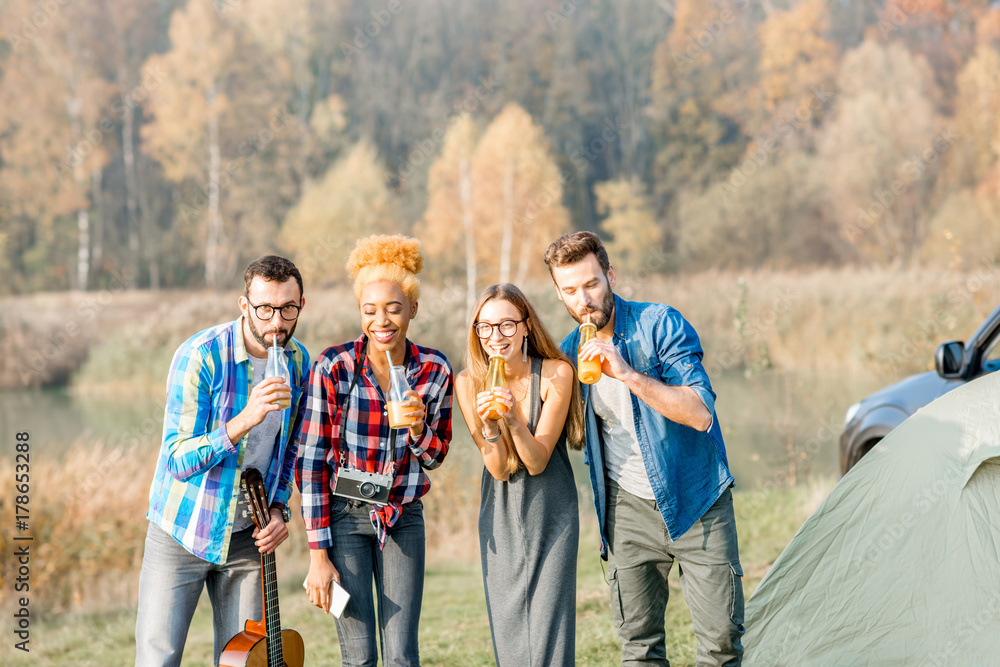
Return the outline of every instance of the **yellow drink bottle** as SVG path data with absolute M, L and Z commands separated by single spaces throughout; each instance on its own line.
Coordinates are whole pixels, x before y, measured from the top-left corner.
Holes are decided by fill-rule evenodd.
M 585 360 L 579 358 L 579 352 L 583 347 L 585 343 L 596 336 L 596 326 L 590 322 L 586 322 L 580 325 L 580 336 L 578 350 L 578 375 L 580 382 L 587 384 L 593 384 L 599 381 L 602 375 L 600 358 L 596 358 Z
M 492 392 L 495 387 L 507 387 L 507 383 L 505 371 L 505 359 L 500 355 L 491 355 L 489 359 L 489 367 L 483 391 Z M 500 419 L 507 413 L 507 406 L 501 403 L 498 398 L 494 397 L 491 403 L 489 412 L 487 414 L 487 419 Z

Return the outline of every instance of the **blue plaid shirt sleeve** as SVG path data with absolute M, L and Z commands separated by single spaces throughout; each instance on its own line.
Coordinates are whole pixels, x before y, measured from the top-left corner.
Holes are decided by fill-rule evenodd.
M 174 356 L 168 380 L 163 441 L 167 457 L 166 468 L 170 475 L 180 481 L 186 481 L 219 464 L 223 458 L 239 450 L 230 440 L 224 424 L 212 430 L 213 410 L 211 395 L 212 380 L 216 365 L 222 362 L 211 354 L 205 355 L 205 347 L 183 346 Z

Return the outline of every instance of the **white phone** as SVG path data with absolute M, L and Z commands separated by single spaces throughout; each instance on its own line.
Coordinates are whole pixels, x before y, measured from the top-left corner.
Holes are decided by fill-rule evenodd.
M 329 613 L 339 619 L 351 597 L 350 595 L 340 584 L 331 579 L 331 596 Z M 303 588 L 306 588 L 306 581 L 303 581 Z
M 340 584 L 335 581 L 331 581 L 331 596 L 329 613 L 339 619 L 341 616 L 351 596 Z

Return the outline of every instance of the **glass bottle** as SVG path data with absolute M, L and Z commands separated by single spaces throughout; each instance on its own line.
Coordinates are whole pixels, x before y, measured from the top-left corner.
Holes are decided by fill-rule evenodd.
M 278 334 L 276 333 L 273 338 L 273 342 L 272 346 L 268 348 L 268 356 L 264 374 L 264 378 L 277 377 L 283 377 L 285 384 L 290 385 L 290 375 L 284 350 L 277 345 Z M 290 399 L 285 398 L 277 401 L 278 404 L 282 409 L 290 407 Z
M 596 327 L 593 323 L 588 321 L 581 324 L 579 328 L 580 332 L 578 351 L 578 375 L 580 382 L 587 384 L 593 384 L 599 381 L 602 375 L 600 357 L 584 360 L 579 358 L 579 354 L 585 343 L 596 336 Z
M 413 411 L 405 405 L 407 400 L 405 393 L 411 389 L 406 377 L 406 367 L 401 365 L 391 365 L 390 370 L 390 384 L 387 407 L 390 428 L 396 429 L 401 428 L 407 428 L 412 425 L 414 418 Z
M 486 378 L 484 390 L 492 393 L 494 388 L 501 387 L 507 387 L 507 383 L 505 369 L 505 360 L 503 356 L 499 355 L 491 355 L 489 358 L 489 367 Z M 500 419 L 505 415 L 508 409 L 498 398 L 494 396 L 489 411 L 486 416 L 489 419 Z

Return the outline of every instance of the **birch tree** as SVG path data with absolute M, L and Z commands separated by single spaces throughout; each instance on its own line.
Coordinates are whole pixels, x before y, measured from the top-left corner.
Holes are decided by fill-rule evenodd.
M 476 230 L 473 208 L 474 184 L 472 178 L 471 162 L 478 136 L 477 128 L 469 115 L 463 113 L 451 123 L 445 135 L 441 154 L 430 167 L 428 186 L 428 206 L 416 230 L 427 254 L 442 271 L 460 271 L 460 257 L 464 257 L 466 284 L 466 316 L 470 316 L 477 297 L 477 275 Z

